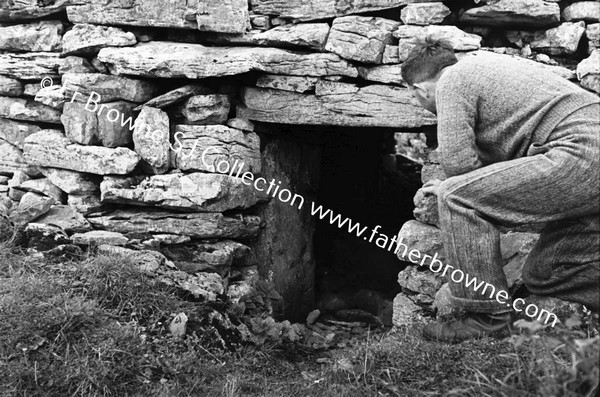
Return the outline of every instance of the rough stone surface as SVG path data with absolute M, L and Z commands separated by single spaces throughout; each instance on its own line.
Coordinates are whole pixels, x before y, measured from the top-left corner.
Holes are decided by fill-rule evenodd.
M 587 25 L 585 34 L 589 41 L 589 50 L 590 54 L 594 49 L 600 49 L 600 23 L 594 23 L 596 24 L 591 24 Z
M 9 188 L 8 195 L 12 200 L 20 201 L 22 197 L 26 192 L 20 189 L 21 184 L 30 179 L 32 179 L 28 175 L 21 171 L 16 171 L 8 182 L 7 187 Z
M 55 199 L 32 192 L 27 192 L 21 199 L 17 208 L 9 214 L 9 218 L 13 223 L 22 225 L 30 222 L 43 215 L 49 211 L 55 201 Z
M 70 100 L 65 91 L 59 86 L 50 86 L 38 89 L 39 85 L 35 84 L 36 87 L 34 100 L 44 105 L 51 107 L 60 111 L 62 111 L 65 103 Z M 26 87 L 26 90 L 29 91 L 31 86 L 29 83 Z
M 23 152 L 16 147 L 0 139 L 0 174 L 11 175 L 18 171 L 22 171 L 28 175 L 33 176 L 39 174 L 37 168 L 27 163 L 23 157 Z
M 101 201 L 106 202 L 111 202 L 128 204 L 149 205 L 166 208 L 192 211 L 221 212 L 234 209 L 242 209 L 250 207 L 267 198 L 253 187 L 244 184 L 241 179 L 221 174 L 197 173 L 190 174 L 176 174 L 156 175 L 142 179 L 133 177 L 123 178 L 106 176 L 101 184 Z
M 0 144 L 2 139 L 3 140 L 20 149 L 23 149 L 23 143 L 26 137 L 41 130 L 41 127 L 36 125 L 12 120 L 0 118 Z
M 253 12 L 260 14 L 273 15 L 283 18 L 304 21 L 322 19 L 372 11 L 395 8 L 408 3 L 404 0 L 303 0 L 251 0 L 252 8 Z
M 54 168 L 46 168 L 40 167 L 41 173 L 53 184 L 68 194 L 86 194 L 93 193 L 99 190 L 100 179 L 95 175 L 62 169 Z
M 212 93 L 212 90 L 200 85 L 194 84 L 188 84 L 151 99 L 142 105 L 140 105 L 133 110 L 140 111 L 143 106 L 161 109 L 173 104 L 178 103 L 194 95 L 207 94 Z
M 26 121 L 33 121 L 57 124 L 60 124 L 60 112 L 57 110 L 50 107 L 31 100 L 20 98 L 0 97 L 0 117 L 17 120 Z
M 63 60 L 62 64 L 59 66 L 58 71 L 61 75 L 68 73 L 91 73 L 95 72 L 95 69 L 88 60 L 82 57 L 76 56 L 66 56 Z
M 21 1 L 17 1 L 5 2 L 0 10 L 0 21 L 24 20 L 35 19 L 58 13 L 65 10 L 68 5 L 80 3 L 82 1 L 74 0 L 57 0 L 46 2 L 31 0 L 25 0 Z
M 524 31 L 511 31 L 507 32 L 507 39 L 517 45 L 522 48 L 525 44 L 529 44 L 532 50 L 538 51 L 554 55 L 565 55 L 572 54 L 576 52 L 580 41 L 585 31 L 585 26 L 584 22 L 566 22 L 555 28 L 552 28 L 545 31 L 530 32 Z
M 23 95 L 23 84 L 18 80 L 3 76 L 0 76 L 0 95 L 2 96 L 17 97 Z
M 175 150 L 174 160 L 176 167 L 181 170 L 188 170 L 216 172 L 220 162 L 226 162 L 229 166 L 227 171 L 222 164 L 220 170 L 235 175 L 248 171 L 257 174 L 261 173 L 260 139 L 256 133 L 244 133 L 239 130 L 220 125 L 208 126 L 198 126 L 176 125 L 174 134 L 175 142 L 172 146 Z
M 74 92 L 78 92 L 82 95 L 74 95 L 74 101 L 87 102 L 91 95 L 92 100 L 99 103 L 110 102 L 121 100 L 140 103 L 150 100 L 156 92 L 156 88 L 154 84 L 148 81 L 121 76 L 115 76 L 96 73 L 68 73 L 62 76 L 62 84 L 69 96 L 73 98 Z
M 423 224 L 417 221 L 412 220 L 404 223 L 398 235 L 399 249 L 397 254 L 399 259 L 405 261 L 410 262 L 410 252 L 416 250 L 420 254 L 420 258 L 413 254 L 414 263 L 420 264 L 426 254 L 444 263 L 446 259 L 439 229 L 433 226 Z M 427 259 L 425 266 L 428 266 L 432 259 Z M 405 248 L 402 244 L 406 246 Z
M 439 222 L 438 205 L 437 197 L 433 195 L 424 195 L 422 189 L 419 189 L 415 195 L 413 200 L 415 205 L 415 209 L 413 210 L 413 214 L 416 220 L 424 224 L 433 225 L 437 226 Z
M 587 89 L 595 92 L 600 94 L 600 51 L 595 49 L 590 56 L 578 64 L 577 69 L 577 75 L 581 85 Z
M 142 159 L 142 164 L 146 164 L 154 174 L 162 174 L 168 171 L 170 163 L 170 142 L 169 119 L 167 113 L 159 109 L 144 106 L 136 119 L 133 134 L 133 139 L 135 151 Z
M 60 21 L 40 21 L 26 24 L 5 26 L 0 26 L 0 50 L 11 51 L 45 51 L 49 52 L 56 51 L 60 51 L 63 26 Z
M 499 0 L 499 1 L 478 7 L 471 8 L 463 13 L 460 18 L 460 21 L 467 24 L 502 27 L 513 27 L 517 26 L 525 28 L 547 27 L 557 25 L 560 19 L 560 9 L 558 4 L 539 0 Z
M 172 260 L 177 268 L 188 273 L 207 272 L 214 272 L 226 277 L 235 261 L 243 263 L 246 256 L 250 255 L 250 248 L 243 244 L 230 240 L 225 240 L 212 243 L 197 243 L 193 245 L 182 245 L 166 247 L 162 251 L 169 260 Z
M 240 74 L 255 70 L 267 73 L 306 76 L 342 75 L 352 77 L 357 77 L 357 69 L 335 54 L 319 53 L 308 54 L 273 48 L 217 47 L 208 47 L 198 44 L 191 44 L 167 42 L 138 43 L 135 47 L 105 48 L 98 53 L 98 59 L 106 64 L 117 74 L 126 74 L 151 77 L 185 77 L 195 79 Z M 0 56 L 0 71 L 2 71 L 2 60 Z
M 395 64 L 391 65 L 372 66 L 370 67 L 360 66 L 358 67 L 358 71 L 361 78 L 365 80 L 384 83 L 388 84 L 392 84 L 405 85 L 401 75 L 401 64 Z
M 64 192 L 50 182 L 49 178 L 41 178 L 39 179 L 33 179 L 25 181 L 20 184 L 19 189 L 32 192 L 42 194 L 51 197 L 59 203 L 63 202 Z
M 66 205 L 54 205 L 47 213 L 36 219 L 36 223 L 41 224 L 45 224 L 55 226 L 67 233 L 74 233 L 85 232 L 91 230 L 91 226 L 81 214 L 75 211 L 70 207 Z
M 105 147 L 113 148 L 121 146 L 125 146 L 132 142 L 133 118 L 133 110 L 135 104 L 124 101 L 104 103 L 104 110 L 95 112 L 86 109 L 87 104 L 76 102 L 71 102 L 65 103 L 61 120 L 65 128 L 65 134 L 72 142 L 84 145 L 101 145 Z
M 400 63 L 399 53 L 399 49 L 397 45 L 386 45 L 382 57 L 382 64 L 395 64 Z
M 565 21 L 577 21 L 596 22 L 600 21 L 600 4 L 596 1 L 579 1 L 581 2 L 576 2 L 568 6 L 564 9 L 562 14 Z
M 450 9 L 441 2 L 426 3 L 417 3 L 409 4 L 401 10 L 401 19 L 405 24 L 414 25 L 428 25 L 441 23 L 451 13 Z
M 119 246 L 125 245 L 130 240 L 121 233 L 106 231 L 94 230 L 83 233 L 76 233 L 71 237 L 74 244 L 85 245 L 92 245 L 96 246 L 104 244 Z
M 409 266 L 398 274 L 398 282 L 400 286 L 414 292 L 424 294 L 434 298 L 444 281 L 442 277 L 432 272 L 427 268 L 424 270 L 420 271 L 418 266 Z
M 320 81 L 321 84 L 330 83 L 336 87 L 330 95 L 308 95 L 284 91 L 254 88 L 246 88 L 242 95 L 244 106 L 238 107 L 237 116 L 251 120 L 258 121 L 287 124 L 332 125 L 364 127 L 385 127 L 408 128 L 434 124 L 435 120 L 432 114 L 420 107 L 408 89 L 381 85 L 373 85 L 361 87 L 352 84 Z
M 303 93 L 315 90 L 315 85 L 319 79 L 315 77 L 292 76 L 270 75 L 263 75 L 258 78 L 256 86 L 262 88 L 267 88 Z M 360 74 L 360 67 L 359 72 Z
M 417 305 L 409 298 L 404 294 L 400 293 L 395 298 L 393 302 L 393 315 L 392 322 L 395 327 L 408 326 L 415 323 L 419 323 L 424 320 L 421 314 L 421 308 Z
M 97 212 L 101 210 L 102 204 L 99 194 L 69 194 L 67 200 L 67 204 L 71 207 L 76 211 L 85 215 L 89 214 L 93 212 Z
M 438 291 L 435 296 L 434 303 L 433 301 L 432 308 L 436 309 L 436 313 L 438 318 L 442 318 L 453 315 L 458 312 L 458 307 L 454 306 L 451 300 L 451 294 L 449 284 L 445 283 Z
M 228 127 L 246 132 L 254 132 L 254 128 L 255 128 L 254 124 L 248 120 L 239 118 L 232 118 L 234 119 L 230 119 L 226 122 Z
M 228 118 L 231 105 L 227 95 L 217 94 L 211 95 L 199 95 L 193 96 L 184 101 L 178 108 L 179 113 L 183 119 L 185 124 L 211 125 L 224 123 Z
M 74 144 L 60 132 L 56 130 L 43 130 L 26 138 L 24 145 L 24 157 L 29 164 L 47 167 L 51 167 L 102 175 L 111 174 L 128 174 L 133 170 L 139 161 L 139 156 L 134 152 L 125 148 L 118 148 L 114 149 L 94 146 L 86 146 Z
M 219 44 L 249 45 L 288 48 L 304 48 L 319 51 L 323 51 L 330 28 L 327 23 L 307 23 L 305 24 L 293 24 L 280 26 L 264 31 L 251 31 L 242 35 L 235 35 L 211 34 L 203 35 L 202 39 L 210 43 Z
M 101 48 L 110 47 L 118 47 L 135 45 L 137 40 L 134 34 L 115 27 L 91 25 L 92 24 L 75 24 L 72 29 L 65 33 L 62 39 L 62 54 L 65 55 L 77 54 L 82 55 L 92 55 L 98 52 Z
M 247 238 L 254 237 L 258 234 L 261 222 L 258 216 L 226 216 L 220 213 L 191 213 L 187 214 L 145 210 L 140 212 L 125 210 L 120 210 L 98 216 L 89 216 L 88 220 L 93 226 L 122 233 L 169 233 L 188 236 L 194 238 Z
M 29 53 L 6 53 L 0 53 L 0 74 L 8 77 L 33 80 L 38 79 L 42 76 L 56 76 L 58 72 L 58 68 L 63 62 L 58 53 L 43 52 Z
M 248 7 L 248 0 L 225 0 L 220 2 L 204 1 L 198 1 L 198 7 L 196 11 L 196 20 L 198 25 L 198 29 L 202 31 L 220 32 L 227 33 L 242 33 L 250 28 L 250 21 Z
M 391 33 L 399 26 L 399 22 L 373 17 L 351 16 L 335 18 L 324 49 L 330 52 L 337 54 L 346 59 L 367 63 L 381 63 L 386 44 L 392 44 L 392 37 Z

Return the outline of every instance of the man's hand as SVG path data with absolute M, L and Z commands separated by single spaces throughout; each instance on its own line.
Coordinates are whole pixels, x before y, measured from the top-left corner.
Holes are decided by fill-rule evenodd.
M 433 195 L 437 196 L 438 195 L 439 185 L 442 181 L 438 179 L 434 179 L 429 181 L 423 185 L 422 189 L 421 189 L 424 195 Z

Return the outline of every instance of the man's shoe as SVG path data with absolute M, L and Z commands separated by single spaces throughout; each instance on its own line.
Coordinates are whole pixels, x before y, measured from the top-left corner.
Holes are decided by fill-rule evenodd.
M 496 314 L 496 315 L 481 313 L 467 313 L 464 319 L 445 322 L 433 322 L 425 326 L 423 330 L 423 335 L 428 339 L 452 343 L 457 343 L 469 339 L 476 338 L 480 338 L 484 336 L 502 336 L 510 332 L 511 317 L 511 313 Z

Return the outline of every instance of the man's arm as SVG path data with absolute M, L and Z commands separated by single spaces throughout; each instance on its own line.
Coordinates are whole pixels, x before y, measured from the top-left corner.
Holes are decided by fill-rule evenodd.
M 476 143 L 475 131 L 477 98 L 474 87 L 470 87 L 465 81 L 454 74 L 450 76 L 446 76 L 438 82 L 436 93 L 436 101 L 438 125 L 438 132 L 437 136 L 443 170 L 448 177 L 467 173 L 483 166 Z

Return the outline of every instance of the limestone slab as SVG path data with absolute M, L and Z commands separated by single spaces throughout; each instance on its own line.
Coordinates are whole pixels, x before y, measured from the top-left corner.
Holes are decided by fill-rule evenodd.
M 91 194 L 69 194 L 67 200 L 67 204 L 71 207 L 76 211 L 85 215 L 89 214 L 93 212 L 99 212 L 102 207 L 102 203 L 100 199 L 100 195 L 95 193 Z
M 405 84 L 401 74 L 401 64 L 393 64 L 391 65 L 369 66 L 359 66 L 358 69 L 359 74 L 364 80 L 389 84 L 396 84 L 400 85 Z
M 228 95 L 218 94 L 210 94 L 206 95 L 194 95 L 187 99 L 177 107 L 177 116 L 183 118 L 182 123 L 186 124 L 209 125 L 224 124 L 228 118 L 231 106 Z
M 9 216 L 10 220 L 16 224 L 20 224 L 22 225 L 32 221 L 48 212 L 54 203 L 55 199 L 32 192 L 27 192 L 21 199 L 16 209 L 12 211 Z
M 28 175 L 33 176 L 40 174 L 35 167 L 27 163 L 23 157 L 23 153 L 21 150 L 7 142 L 0 139 L 0 175 L 11 175 L 18 171 L 22 171 Z
M 140 105 L 133 110 L 136 111 L 141 111 L 143 106 L 161 109 L 173 104 L 178 103 L 194 95 L 214 93 L 213 91 L 207 87 L 196 84 L 188 84 L 155 97 L 146 102 L 142 105 Z
M 124 245 L 128 243 L 129 239 L 120 233 L 107 231 L 98 230 L 94 230 L 81 233 L 77 233 L 72 236 L 71 237 L 74 244 L 83 245 L 92 245 L 96 246 L 100 245 L 105 244 L 120 246 Z
M 440 289 L 444 282 L 444 278 L 426 268 L 423 270 L 416 266 L 408 266 L 407 268 L 401 271 L 398 275 L 398 282 L 400 286 L 411 291 L 424 294 L 434 298 L 438 290 Z
M 360 87 L 344 83 L 337 83 L 341 89 L 346 89 L 346 93 L 334 93 L 330 95 L 311 95 L 275 90 L 255 88 L 245 88 L 242 95 L 244 106 L 237 107 L 237 116 L 256 121 L 287 124 L 323 125 L 331 125 L 365 127 L 386 127 L 411 128 L 434 124 L 435 120 L 434 116 L 422 108 L 405 88 L 380 85 L 372 85 L 364 87 Z
M 247 246 L 238 242 L 230 240 L 225 240 L 212 243 L 198 243 L 191 245 L 184 245 L 170 246 L 162 249 L 163 254 L 170 260 L 172 260 L 178 269 L 189 273 L 206 272 L 214 272 L 226 277 L 235 261 L 239 262 L 243 262 L 243 258 L 250 255 L 250 248 Z
M 441 23 L 451 13 L 450 9 L 441 2 L 430 2 L 425 3 L 412 3 L 403 8 L 401 12 L 401 19 L 405 24 L 414 25 L 429 25 Z
M 397 21 L 387 20 L 383 18 L 356 16 L 346 16 L 337 18 L 333 22 L 325 47 L 327 51 L 337 54 L 343 58 L 366 63 L 381 63 L 386 44 L 392 44 L 392 32 L 401 24 Z
M 164 211 L 147 211 L 118 210 L 107 214 L 98 216 L 90 215 L 87 219 L 93 226 L 122 233 L 162 234 L 169 233 L 188 236 L 194 238 L 247 238 L 256 236 L 261 226 L 261 219 L 256 216 L 227 216 L 220 213 L 175 213 Z
M 81 214 L 75 211 L 70 207 L 66 205 L 53 205 L 47 213 L 36 219 L 36 223 L 50 225 L 58 227 L 66 233 L 76 233 L 91 231 L 91 226 Z
M 132 133 L 134 125 L 133 116 L 133 109 L 136 105 L 132 103 L 124 101 L 116 101 L 118 102 L 102 103 L 103 109 L 96 111 L 90 111 L 86 104 L 77 102 L 69 102 L 64 104 L 63 113 L 61 117 L 61 121 L 65 128 L 65 134 L 72 142 L 84 145 L 101 145 L 105 147 L 113 148 L 127 145 L 132 142 Z
M 59 66 L 63 63 L 59 53 L 45 52 L 11 53 L 5 52 L 0 54 L 0 74 L 10 77 L 28 80 L 38 80 L 43 76 L 57 76 Z
M 568 55 L 576 52 L 580 41 L 585 31 L 585 22 L 566 22 L 557 27 L 542 31 L 528 32 L 530 31 L 509 31 L 506 33 L 507 39 L 520 47 L 529 44 L 532 50 L 538 51 L 554 55 Z
M 195 79 L 210 77 L 218 77 L 245 73 L 253 70 L 276 74 L 304 76 L 316 76 L 339 75 L 353 77 L 358 75 L 356 68 L 335 54 L 321 53 L 304 53 L 274 48 L 234 47 L 208 47 L 198 44 L 193 44 L 166 42 L 151 42 L 149 43 L 140 43 L 133 47 L 113 48 L 103 48 L 98 55 L 98 59 L 107 64 L 114 73 L 141 76 L 170 78 L 183 77 Z
M 478 35 L 465 32 L 455 26 L 443 25 L 417 26 L 411 25 L 402 25 L 395 30 L 393 34 L 399 41 L 399 61 L 405 61 L 414 46 L 414 38 L 420 38 L 429 37 L 434 40 L 442 39 L 448 42 L 455 51 L 472 51 L 480 48 L 482 38 Z
M 115 27 L 94 25 L 90 24 L 75 24 L 72 29 L 65 33 L 62 38 L 62 55 L 69 55 L 75 54 L 84 55 L 92 55 L 97 53 L 101 48 L 110 47 L 132 46 L 136 44 L 137 40 L 134 34 Z
M 242 33 L 250 28 L 250 22 L 248 6 L 248 0 L 223 0 L 218 2 L 203 0 L 199 0 L 196 12 L 196 21 L 198 25 L 198 29 L 202 31 L 230 33 Z
M 95 69 L 87 59 L 79 56 L 70 55 L 63 58 L 63 63 L 59 66 L 58 71 L 60 75 L 68 73 L 93 73 L 97 71 Z
M 97 175 L 89 174 L 68 170 L 56 168 L 48 168 L 40 167 L 41 173 L 53 184 L 68 194 L 88 194 L 93 193 L 99 190 L 100 179 Z
M 268 88 L 302 93 L 315 90 L 315 86 L 318 78 L 314 77 L 292 76 L 270 75 L 263 75 L 258 78 L 255 86 L 262 88 Z M 360 67 L 359 72 L 360 74 Z
M 570 21 L 600 22 L 600 4 L 596 1 L 579 1 L 571 4 L 564 9 L 562 14 L 565 21 Z
M 248 171 L 259 175 L 261 171 L 260 138 L 256 133 L 245 133 L 239 130 L 221 125 L 205 126 L 176 125 L 174 135 L 175 141 L 173 145 L 175 167 L 181 170 L 188 170 L 216 172 L 218 166 L 221 172 L 230 173 L 223 164 L 219 167 L 219 163 L 224 162 L 234 175 Z
M 5 26 L 0 26 L 0 50 L 11 51 L 60 51 L 63 28 L 62 22 L 58 21 L 39 21 L 37 22 Z
M 514 27 L 531 28 L 548 27 L 559 24 L 560 18 L 560 9 L 558 4 L 541 0 L 499 0 L 499 1 L 466 10 L 460 17 L 460 21 L 467 24 L 501 27 Z
M 16 120 L 25 121 L 32 121 L 56 124 L 60 124 L 60 111 L 53 108 L 31 100 L 20 98 L 0 97 L 0 117 Z
M 170 129 L 169 118 L 166 112 L 152 107 L 143 107 L 136 120 L 132 137 L 134 145 L 134 149 L 142 159 L 142 165 L 147 165 L 154 174 L 162 174 L 168 171 L 170 163 Z
M 17 97 L 22 95 L 24 89 L 23 85 L 19 80 L 3 76 L 0 76 L 0 96 L 6 96 Z
M 254 13 L 277 16 L 281 18 L 292 19 L 303 21 L 315 20 L 343 16 L 347 15 L 394 8 L 406 4 L 406 0 L 251 0 L 252 9 Z
M 0 118 L 0 140 L 3 140 L 22 150 L 23 148 L 23 143 L 26 137 L 41 130 L 42 128 L 34 124 L 27 123 L 3 118 Z
M 100 103 L 111 102 L 121 100 L 140 103 L 150 100 L 157 92 L 156 85 L 148 81 L 121 76 L 115 76 L 96 73 L 68 73 L 62 76 L 62 85 L 69 96 L 72 97 L 75 92 L 81 93 L 73 98 L 76 101 L 87 102 L 93 92 L 97 95 L 92 95 L 92 101 Z
M 221 212 L 234 209 L 246 209 L 267 198 L 253 187 L 242 183 L 242 179 L 221 174 L 203 173 L 156 175 L 144 178 L 130 177 L 126 178 L 106 176 L 101 184 L 101 201 L 139 205 L 150 205 L 158 207 L 181 210 L 204 212 Z
M 269 47 L 292 48 L 304 48 L 318 51 L 322 51 L 325 45 L 330 30 L 330 26 L 326 23 L 303 23 L 299 24 L 291 24 L 279 26 L 265 31 L 250 31 L 242 35 L 220 34 L 211 34 L 203 35 L 202 39 L 210 43 L 216 44 L 265 46 Z
M 60 132 L 56 130 L 42 130 L 26 138 L 24 145 L 24 158 L 29 164 L 46 167 L 59 168 L 100 175 L 115 174 L 128 174 L 133 170 L 139 161 L 139 156 L 134 152 L 126 148 L 118 148 L 114 149 L 96 146 L 87 146 L 74 144 Z
M 16 1 L 4 2 L 1 10 L 0 8 L 0 21 L 11 21 L 36 19 L 58 13 L 64 11 L 67 6 L 74 4 L 81 4 L 82 0 L 60 0 L 48 1 L 26 0 L 22 0 L 20 1 Z
M 585 34 L 589 41 L 589 50 L 590 54 L 594 49 L 600 49 L 600 23 L 596 23 L 592 24 L 587 25 Z
M 52 198 L 58 203 L 62 203 L 63 201 L 64 192 L 56 186 L 47 178 L 41 178 L 39 179 L 31 179 L 23 182 L 19 185 L 19 189 L 44 195 Z

